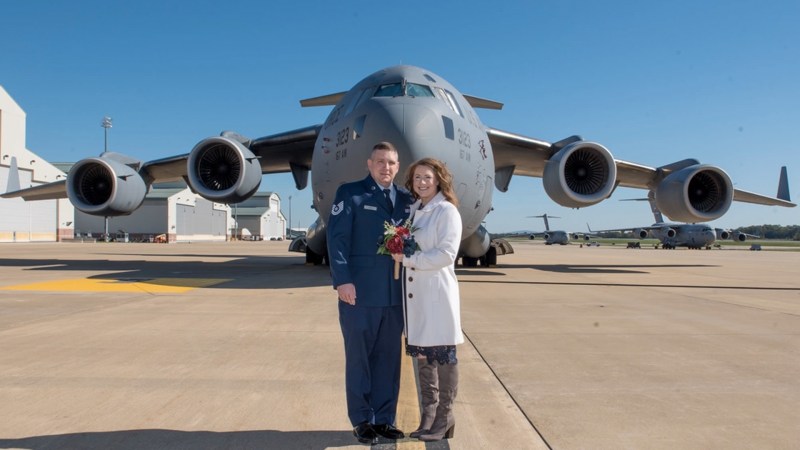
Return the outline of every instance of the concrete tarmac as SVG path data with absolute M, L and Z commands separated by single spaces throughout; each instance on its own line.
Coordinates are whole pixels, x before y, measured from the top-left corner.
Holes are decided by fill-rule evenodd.
M 335 299 L 326 267 L 305 265 L 302 255 L 288 253 L 285 241 L 173 244 L 60 243 L 0 245 L 0 448 L 47 449 L 296 449 L 361 448 L 352 435 L 344 404 L 343 352 Z M 462 325 L 468 341 L 458 349 L 461 378 L 455 412 L 457 423 L 454 439 L 424 445 L 414 439 L 380 443 L 373 448 L 530 449 L 791 449 L 800 441 L 800 252 L 783 251 L 626 249 L 609 247 L 547 246 L 525 240 L 514 244 L 516 253 L 499 258 L 498 267 L 457 269 L 462 293 Z M 419 419 L 413 363 L 405 357 L 397 426 L 409 432 Z

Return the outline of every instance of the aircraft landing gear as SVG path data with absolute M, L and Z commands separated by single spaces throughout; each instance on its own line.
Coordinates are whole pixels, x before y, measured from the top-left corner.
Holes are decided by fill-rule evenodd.
M 310 248 L 306 247 L 306 264 L 317 265 L 322 265 L 327 263 L 326 259 L 327 259 L 325 255 L 320 255 L 311 250 Z

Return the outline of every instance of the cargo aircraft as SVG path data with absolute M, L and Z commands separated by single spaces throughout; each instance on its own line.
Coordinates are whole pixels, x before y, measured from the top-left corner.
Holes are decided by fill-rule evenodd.
M 590 240 L 591 236 L 590 234 L 574 232 L 570 233 L 563 230 L 550 230 L 548 219 L 559 218 L 558 216 L 551 216 L 545 213 L 537 216 L 527 216 L 530 218 L 543 218 L 545 226 L 545 232 L 532 232 L 529 237 L 532 240 L 541 235 L 545 241 L 545 245 L 552 245 L 554 244 L 565 245 L 569 244 L 571 239 L 576 240 L 582 239 L 586 241 Z
M 337 187 L 343 183 L 363 178 L 371 148 L 377 141 L 390 141 L 398 148 L 401 174 L 410 163 L 421 157 L 435 157 L 445 162 L 453 173 L 463 227 L 460 253 L 463 265 L 495 264 L 497 255 L 513 251 L 505 241 L 493 241 L 481 223 L 492 208 L 493 188 L 506 193 L 513 176 L 541 177 L 548 196 L 561 206 L 572 208 L 588 207 L 607 199 L 618 186 L 651 190 L 660 210 L 675 221 L 693 222 L 716 219 L 724 215 L 734 200 L 767 205 L 796 206 L 789 201 L 735 189 L 728 175 L 720 168 L 690 158 L 658 168 L 615 159 L 605 146 L 574 135 L 553 143 L 483 125 L 475 108 L 502 109 L 502 103 L 464 94 L 437 74 L 420 67 L 401 65 L 381 69 L 360 81 L 349 90 L 300 101 L 302 107 L 333 106 L 324 123 L 252 139 L 228 131 L 200 141 L 187 153 L 146 162 L 121 154 L 108 152 L 76 162 L 64 180 L 4 194 L 3 198 L 20 197 L 30 200 L 68 197 L 77 210 L 97 216 L 129 215 L 141 205 L 150 186 L 154 183 L 182 180 L 196 193 L 213 202 L 237 203 L 256 193 L 264 174 L 290 172 L 298 190 L 309 186 L 309 173 L 313 173 L 311 184 L 313 205 L 319 216 L 309 229 L 301 247 L 310 262 L 322 263 L 326 255 L 326 225 Z

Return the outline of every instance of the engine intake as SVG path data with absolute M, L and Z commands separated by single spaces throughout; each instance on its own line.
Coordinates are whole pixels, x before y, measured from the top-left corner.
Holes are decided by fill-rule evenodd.
M 76 209 L 88 214 L 98 216 L 117 216 L 130 214 L 141 205 L 147 192 L 147 185 L 137 171 L 128 165 L 108 156 L 101 156 L 80 160 L 69 171 L 66 184 L 68 197 Z
M 250 150 L 238 141 L 225 137 L 212 137 L 199 142 L 190 153 L 187 162 L 188 183 L 193 190 L 203 197 L 209 200 L 224 203 L 237 203 L 250 197 L 260 186 L 262 175 L 261 167 L 258 160 Z
M 717 219 L 725 214 L 731 205 L 733 198 L 733 187 L 729 176 L 721 169 L 714 166 L 697 164 L 677 171 L 670 174 L 660 182 L 655 191 L 655 198 L 658 209 L 672 220 L 690 223 L 709 221 Z
M 566 146 L 550 158 L 545 165 L 543 176 L 544 188 L 550 198 L 562 206 L 576 208 L 593 205 L 607 198 L 613 191 L 616 180 L 616 164 L 610 152 L 602 145 L 591 142 L 580 141 Z

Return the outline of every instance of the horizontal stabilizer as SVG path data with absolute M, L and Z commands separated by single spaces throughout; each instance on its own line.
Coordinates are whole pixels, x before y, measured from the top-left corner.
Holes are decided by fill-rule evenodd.
M 332 106 L 337 104 L 344 96 L 347 92 L 340 92 L 338 93 L 330 94 L 312 98 L 301 100 L 300 103 L 302 107 L 325 106 Z
M 474 108 L 480 108 L 487 109 L 500 110 L 504 107 L 503 103 L 502 103 L 487 99 L 472 96 L 464 94 L 464 97 L 470 105 Z

